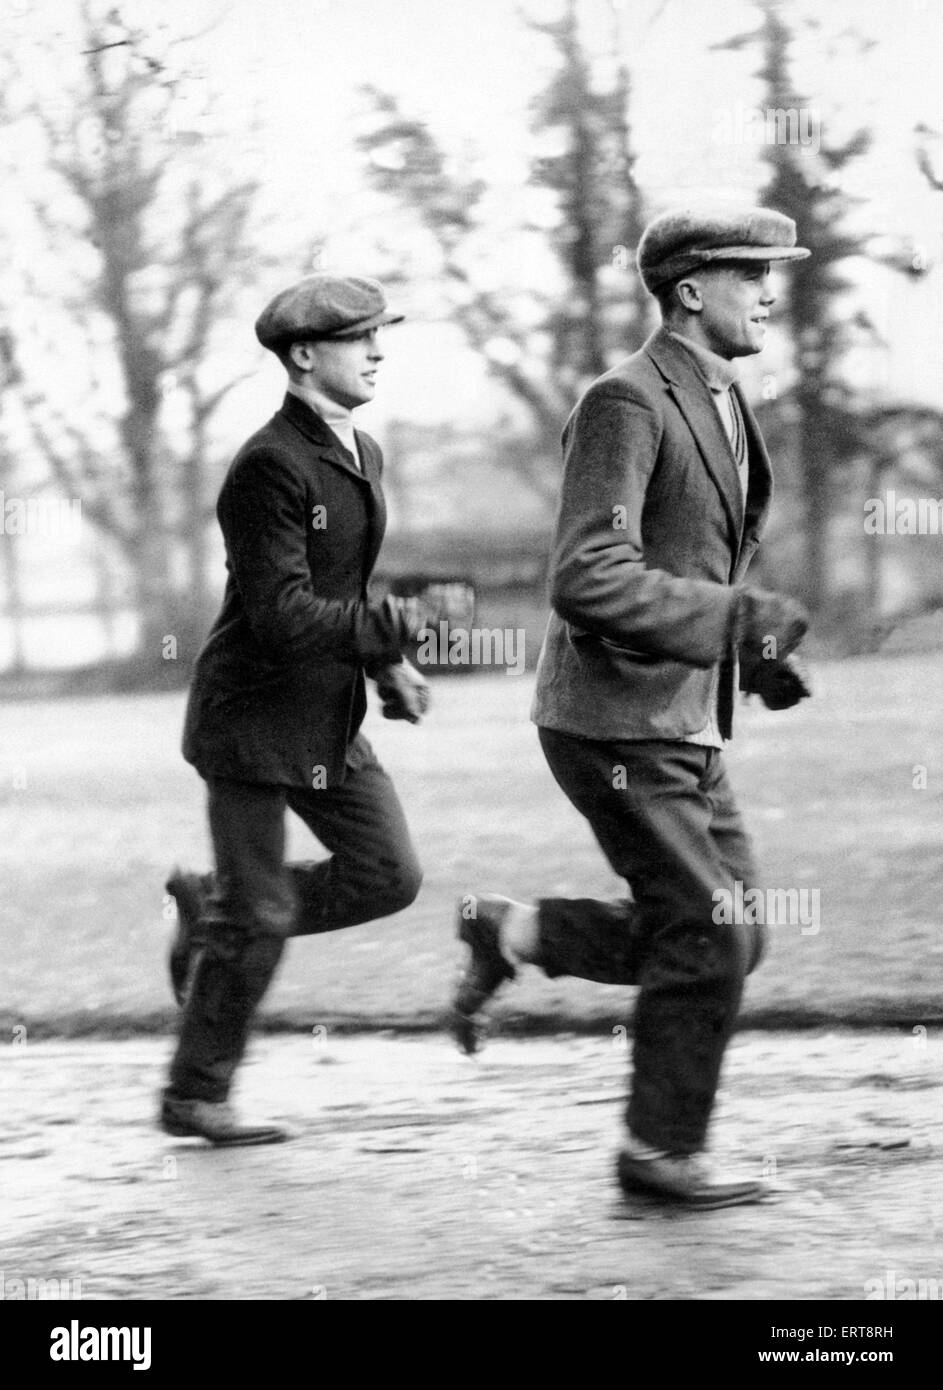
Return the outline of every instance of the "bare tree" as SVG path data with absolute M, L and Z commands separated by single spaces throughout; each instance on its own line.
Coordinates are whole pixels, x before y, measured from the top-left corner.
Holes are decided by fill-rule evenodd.
M 551 227 L 532 223 L 519 229 L 556 263 L 549 290 L 512 283 L 498 289 L 484 284 L 474 252 L 487 217 L 484 180 L 456 167 L 424 120 L 404 113 L 394 95 L 368 88 L 377 120 L 360 141 L 373 185 L 417 218 L 437 254 L 434 277 L 447 288 L 444 313 L 461 327 L 467 341 L 530 420 L 526 439 L 508 440 L 507 461 L 549 505 L 558 492 L 559 430 L 586 382 L 641 343 L 647 323 L 643 294 L 630 271 L 643 220 L 641 197 L 635 178 L 629 114 L 630 87 L 625 62 L 616 56 L 614 76 L 603 82 L 580 34 L 575 0 L 569 0 L 560 19 L 552 22 L 526 21 L 535 32 L 544 35 L 557 53 L 557 72 L 532 104 L 532 131 L 539 147 L 530 160 L 530 187 L 550 194 L 557 213 Z
M 8 532 L 3 525 L 0 534 L 0 553 L 2 557 L 2 572 L 5 595 L 5 612 L 11 628 L 12 646 L 10 669 L 16 675 L 26 668 L 24 625 L 24 607 L 21 578 L 18 536 Z M 9 443 L 4 411 L 4 398 L 19 384 L 11 334 L 8 329 L 0 332 L 0 489 L 5 499 L 17 476 L 16 456 Z
M 256 184 L 250 178 L 231 183 L 225 170 L 215 169 L 200 131 L 180 129 L 178 95 L 182 73 L 158 35 L 134 27 L 115 7 L 105 11 L 93 0 L 77 0 L 81 47 L 78 63 L 63 68 L 57 99 L 50 104 L 30 83 L 27 64 L 11 89 L 21 129 L 39 139 L 47 181 L 29 180 L 21 163 L 11 174 L 25 189 L 43 247 L 54 268 L 26 272 L 28 293 L 49 313 L 37 313 L 35 341 L 19 348 L 20 397 L 33 439 L 63 494 L 81 501 L 83 516 L 118 550 L 131 576 L 140 625 L 140 653 L 145 665 L 161 661 L 163 637 L 174 634 L 189 657 L 208 616 L 205 549 L 212 418 L 239 377 L 214 359 L 217 329 L 226 320 L 235 287 L 245 288 L 256 270 L 248 238 Z M 49 364 L 58 364 L 64 338 L 82 342 L 87 389 L 82 400 L 56 398 L 50 387 Z

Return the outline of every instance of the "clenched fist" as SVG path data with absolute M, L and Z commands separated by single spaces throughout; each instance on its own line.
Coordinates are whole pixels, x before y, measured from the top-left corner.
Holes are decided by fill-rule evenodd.
M 423 676 L 406 660 L 383 667 L 375 676 L 377 690 L 383 702 L 382 711 L 385 718 L 396 720 L 404 720 L 416 724 L 427 711 L 430 698 L 429 686 Z
M 734 623 L 735 642 L 749 655 L 772 661 L 782 661 L 799 645 L 809 626 L 809 615 L 801 604 L 787 596 L 763 590 L 744 588 L 738 594 Z
M 757 659 L 746 663 L 741 673 L 741 689 L 748 694 L 758 694 L 768 708 L 772 710 L 784 710 L 794 706 L 812 693 L 807 671 L 794 654 L 781 661 Z

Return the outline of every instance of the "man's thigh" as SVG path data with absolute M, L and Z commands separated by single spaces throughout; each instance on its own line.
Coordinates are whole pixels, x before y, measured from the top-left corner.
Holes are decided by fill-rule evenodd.
M 728 880 L 741 882 L 745 888 L 756 885 L 756 868 L 752 844 L 736 802 L 721 756 L 717 755 L 705 775 L 704 790 L 711 803 L 711 835 L 727 872 Z
M 289 935 L 296 905 L 291 883 L 284 867 L 286 795 L 284 787 L 218 779 L 208 780 L 208 815 L 216 866 L 216 881 L 203 917 L 206 926 L 218 931 L 229 927 L 241 933 L 283 936 Z
M 288 805 L 308 826 L 319 841 L 333 854 L 343 860 L 355 861 L 365 870 L 374 867 L 382 877 L 394 869 L 405 876 L 418 876 L 420 872 L 404 811 L 391 779 L 377 759 L 367 739 L 358 733 L 349 750 L 344 781 L 337 786 L 318 789 L 286 788 Z
M 646 915 L 648 931 L 667 920 L 710 923 L 717 889 L 732 889 L 735 876 L 752 873 L 748 842 L 716 752 L 697 745 L 665 741 L 595 742 L 541 729 L 541 741 L 553 774 L 572 803 L 588 820 L 613 870 L 629 882 L 635 899 Z
M 736 883 L 741 883 L 744 892 L 759 885 L 752 844 L 745 828 L 724 768 L 722 759 L 718 756 L 708 773 L 706 790 L 712 805 L 711 834 L 726 872 L 724 883 L 717 885 L 736 895 Z M 737 931 L 745 945 L 747 956 L 747 973 L 751 973 L 764 957 L 768 948 L 768 928 L 764 923 L 745 923 L 738 924 Z

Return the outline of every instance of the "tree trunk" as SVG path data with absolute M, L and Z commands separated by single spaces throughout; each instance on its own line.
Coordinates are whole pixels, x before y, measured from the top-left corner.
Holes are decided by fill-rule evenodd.
M 18 549 L 16 535 L 4 534 L 0 539 L 0 549 L 3 555 L 3 567 L 6 592 L 6 615 L 11 625 L 12 641 L 12 655 L 11 664 L 8 669 L 11 674 L 22 674 L 27 668 L 24 641 L 24 623 L 25 615 L 20 582 Z
M 161 528 L 145 526 L 140 535 L 136 554 L 129 557 L 134 570 L 137 608 L 139 621 L 137 653 L 144 667 L 156 667 L 163 659 L 175 659 L 180 636 L 174 629 L 175 622 L 169 582 L 169 560 L 165 536 Z M 168 658 L 165 649 L 166 639 L 174 639 L 170 646 L 173 654 Z
M 181 538 L 186 552 L 189 586 L 187 597 L 188 609 L 188 631 L 186 647 L 193 646 L 193 633 L 202 634 L 209 622 L 211 604 L 207 573 L 208 549 L 203 490 L 204 463 L 201 455 L 193 457 L 185 472 L 184 495 L 187 517 L 183 525 Z M 182 656 L 189 661 L 195 653 L 188 650 Z
M 865 598 L 866 611 L 875 619 L 880 619 L 883 602 L 883 577 L 882 554 L 879 537 L 863 532 L 864 550 Z M 883 469 L 874 459 L 869 461 L 868 476 L 867 497 L 877 497 L 882 483 Z

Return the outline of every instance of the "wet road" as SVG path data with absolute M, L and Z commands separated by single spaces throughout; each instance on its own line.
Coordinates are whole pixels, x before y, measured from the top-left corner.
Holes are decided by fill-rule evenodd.
M 862 1299 L 890 1280 L 943 1280 L 943 1042 L 925 1032 L 738 1034 L 731 1048 L 714 1127 L 714 1153 L 772 1178 L 776 1197 L 762 1206 L 698 1213 L 624 1204 L 611 1181 L 626 1079 L 627 1045 L 621 1036 L 494 1039 L 478 1060 L 462 1058 L 444 1037 L 331 1036 L 319 1028 L 313 1035 L 267 1037 L 255 1043 L 237 1094 L 243 1111 L 287 1121 L 298 1133 L 288 1145 L 224 1151 L 162 1136 L 152 1122 L 170 1040 L 31 1042 L 6 1047 L 0 1081 L 5 1128 L 0 1136 L 1 1266 L 7 1298 L 15 1280 L 70 1281 L 62 1290 L 87 1299 Z

